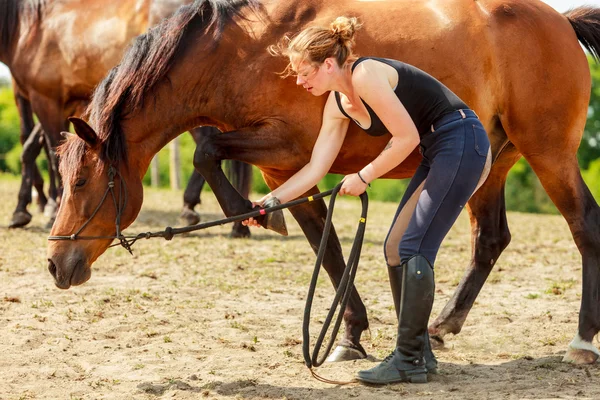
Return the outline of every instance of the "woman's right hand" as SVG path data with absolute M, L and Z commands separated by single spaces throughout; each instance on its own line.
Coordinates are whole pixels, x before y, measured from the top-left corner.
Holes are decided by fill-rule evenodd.
M 252 218 L 242 221 L 242 225 L 247 226 L 255 227 L 259 227 L 261 226 L 258 222 L 258 221 L 251 217 Z M 262 207 L 262 203 L 263 205 L 264 201 L 265 200 L 261 201 L 262 199 L 256 202 L 253 201 L 252 203 L 253 209 L 257 206 L 258 206 Z

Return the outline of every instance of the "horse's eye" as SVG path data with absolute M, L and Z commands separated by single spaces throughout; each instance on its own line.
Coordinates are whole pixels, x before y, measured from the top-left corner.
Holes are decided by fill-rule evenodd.
M 85 185 L 86 181 L 86 179 L 81 178 L 79 179 L 78 179 L 76 183 L 76 187 L 81 187 Z

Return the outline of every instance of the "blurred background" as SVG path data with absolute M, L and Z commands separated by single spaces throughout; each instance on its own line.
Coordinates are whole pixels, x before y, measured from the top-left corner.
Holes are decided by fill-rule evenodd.
M 11 87 L 10 72 L 6 66 L 0 63 L 0 179 L 8 179 L 19 176 L 21 171 L 20 158 L 22 148 L 19 142 L 19 121 Z M 583 138 L 578 155 L 582 175 L 597 201 L 600 201 L 600 66 L 588 56 L 592 78 L 592 93 L 589 106 L 588 118 Z M 166 147 L 158 154 L 153 173 L 149 170 L 144 180 L 145 184 L 168 188 L 179 189 L 186 184 L 193 170 L 192 159 L 195 145 L 190 135 L 184 134 L 179 137 L 177 142 Z M 540 213 L 559 213 L 546 194 L 537 178 L 525 160 L 521 159 L 513 168 L 509 174 L 506 186 L 506 201 L 507 209 L 513 211 Z M 371 199 L 385 201 L 398 202 L 408 183 L 407 180 L 402 181 L 381 179 L 373 183 L 369 192 Z M 563 12 L 581 5 L 589 5 L 600 6 L 600 0 L 591 1 L 579 0 L 545 0 L 558 11 Z M 265 193 L 269 190 L 255 167 L 252 191 L 256 193 Z M 330 174 L 319 184 L 322 190 L 331 188 L 340 180 L 341 176 Z M 38 165 L 42 171 L 47 171 L 47 162 L 44 156 L 38 158 Z M 204 191 L 211 191 L 206 184 Z M 551 95 L 546 92 L 539 95 Z

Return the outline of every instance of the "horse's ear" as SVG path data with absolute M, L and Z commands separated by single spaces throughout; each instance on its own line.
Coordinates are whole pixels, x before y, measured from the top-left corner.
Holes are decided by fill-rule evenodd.
M 73 124 L 76 134 L 90 146 L 90 147 L 95 148 L 98 144 L 100 142 L 96 133 L 85 121 L 79 118 L 73 117 L 69 117 L 68 120 Z

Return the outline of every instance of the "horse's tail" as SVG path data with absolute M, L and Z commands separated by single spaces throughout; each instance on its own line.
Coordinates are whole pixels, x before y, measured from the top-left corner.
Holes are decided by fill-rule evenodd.
M 583 45 L 592 55 L 597 62 L 600 62 L 600 8 L 584 7 L 579 7 L 563 14 L 570 22 L 576 34 L 578 39 Z
M 252 166 L 243 162 L 235 160 L 226 160 L 226 168 L 228 172 L 228 177 L 233 186 L 237 189 L 240 194 L 244 195 L 250 191 L 252 182 Z

